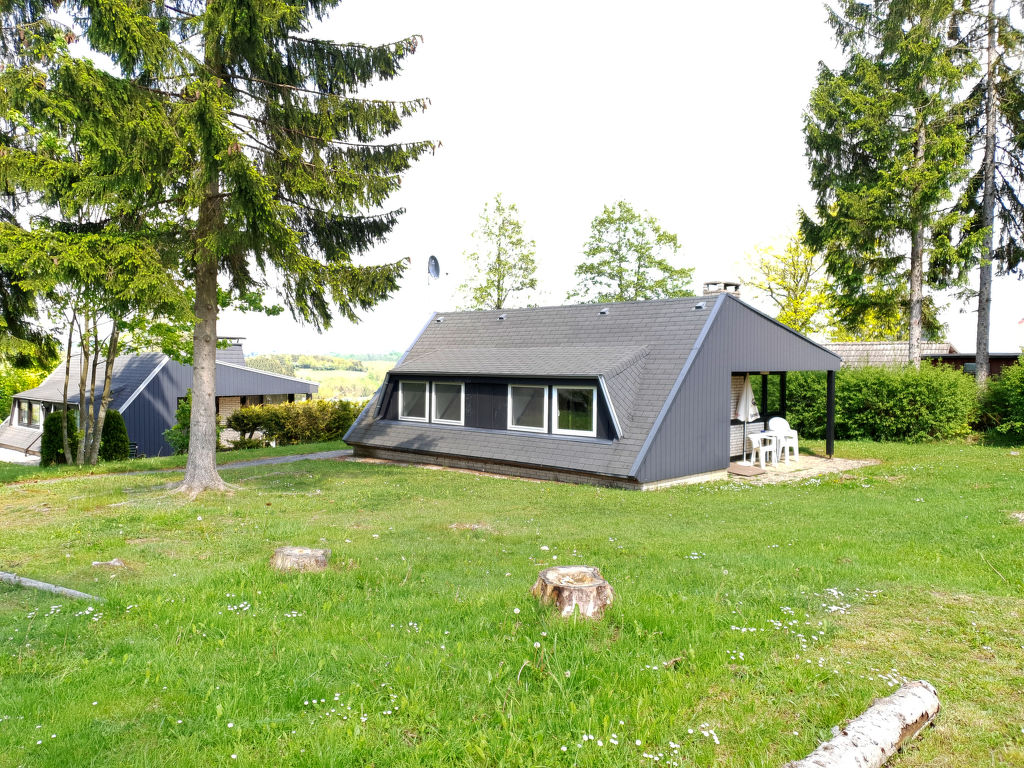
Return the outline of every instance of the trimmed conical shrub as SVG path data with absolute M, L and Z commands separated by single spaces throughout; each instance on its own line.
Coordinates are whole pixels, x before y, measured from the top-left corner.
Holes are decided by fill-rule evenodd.
M 99 451 L 99 458 L 104 461 L 116 461 L 128 459 L 130 452 L 129 438 L 123 418 L 117 410 L 109 409 L 106 414 L 101 434 L 101 441 Z
M 69 439 L 69 446 L 72 453 L 71 462 L 64 456 L 62 430 L 62 412 L 58 410 L 47 415 L 43 424 L 43 432 L 40 442 L 41 466 L 72 463 L 77 450 L 78 440 L 74 415 L 70 412 L 68 425 Z

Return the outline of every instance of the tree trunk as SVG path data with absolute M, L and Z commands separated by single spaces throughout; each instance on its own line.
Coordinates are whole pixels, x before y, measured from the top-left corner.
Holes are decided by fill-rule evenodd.
M 863 714 L 852 721 L 831 740 L 821 745 L 808 758 L 786 764 L 785 768 L 879 768 L 902 747 L 911 740 L 933 720 L 941 707 L 934 687 L 925 681 L 914 681 L 904 685 L 891 696 L 877 700 Z
M 77 451 L 75 463 L 79 466 L 84 465 L 86 441 L 88 437 L 89 423 L 85 412 L 87 379 L 89 360 L 89 349 L 88 342 L 90 330 L 88 310 L 83 316 L 83 324 L 80 330 L 80 346 L 81 350 L 80 363 L 79 392 L 79 426 L 82 432 Z
M 85 462 L 90 462 L 93 444 L 100 439 L 96 428 L 96 378 L 99 361 L 100 345 L 98 330 L 99 321 L 94 314 L 92 323 L 93 331 L 93 347 L 91 365 L 91 380 L 87 395 L 89 403 L 88 409 L 89 437 L 84 455 Z
M 197 318 L 193 339 L 192 409 L 190 422 L 188 455 L 184 478 L 177 490 L 194 498 L 205 490 L 226 490 L 230 487 L 220 478 L 216 465 L 217 434 L 216 411 L 216 358 L 218 298 L 217 291 L 218 262 L 216 256 L 202 242 L 220 226 L 219 183 L 215 178 L 207 185 L 207 194 L 200 207 L 197 231 L 200 243 L 196 259 L 195 274 L 195 314 Z
M 919 369 L 921 360 L 921 346 L 923 311 L 923 289 L 924 227 L 923 216 L 918 212 L 913 224 L 911 248 L 909 332 L 908 361 Z M 915 151 L 915 163 L 919 166 L 924 163 L 925 127 L 922 119 L 919 125 Z
M 98 454 L 101 443 L 103 426 L 111 398 L 111 389 L 113 368 L 119 339 L 119 330 L 115 320 L 109 339 L 104 371 L 103 391 L 95 422 L 94 439 L 90 447 L 89 464 L 94 466 L 98 461 Z
M 585 566 L 556 566 L 541 571 L 531 591 L 543 604 L 555 604 L 563 617 L 571 617 L 577 607 L 583 617 L 598 619 L 602 617 L 605 607 L 611 603 L 614 597 L 612 586 L 603 578 L 597 567 Z
M 989 0 L 986 57 L 986 91 L 985 146 L 983 164 L 984 184 L 982 214 L 982 225 L 985 229 L 984 241 L 979 266 L 979 278 L 976 353 L 976 379 L 979 384 L 986 381 L 990 373 L 989 355 L 993 267 L 992 258 L 994 239 L 995 183 L 996 98 L 995 81 L 995 53 L 996 41 L 995 0 Z
M 68 342 L 66 352 L 65 374 L 63 386 L 62 411 L 62 440 L 65 464 L 70 464 L 73 460 L 70 449 L 70 444 L 68 430 L 68 394 L 70 375 L 70 368 L 73 340 L 74 325 L 76 321 L 77 313 L 73 310 L 68 337 Z

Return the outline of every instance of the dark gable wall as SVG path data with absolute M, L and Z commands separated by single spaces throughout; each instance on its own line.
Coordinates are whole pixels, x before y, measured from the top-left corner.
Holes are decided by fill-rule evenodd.
M 461 377 L 410 377 L 403 377 L 410 381 L 453 381 L 465 383 L 465 428 L 507 430 L 508 418 L 508 379 L 497 379 Z M 609 410 L 597 381 L 535 381 L 521 380 L 525 384 L 554 384 L 564 386 L 579 384 L 597 387 L 598 404 L 597 425 L 597 439 L 611 440 L 615 436 L 614 427 Z M 383 393 L 381 419 L 398 420 L 398 377 L 390 377 Z M 426 429 L 433 425 L 423 424 Z M 401 422 L 407 425 L 414 422 Z M 460 428 L 452 425 L 452 429 Z
M 730 376 L 733 372 L 818 370 L 839 369 L 838 358 L 730 297 L 722 302 L 703 343 L 693 359 L 687 374 L 653 438 L 635 477 L 643 484 L 726 469 L 729 464 L 729 429 L 731 418 Z

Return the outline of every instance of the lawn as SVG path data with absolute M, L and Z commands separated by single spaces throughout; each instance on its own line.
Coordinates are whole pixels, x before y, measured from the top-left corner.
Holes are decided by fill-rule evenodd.
M 881 465 L 798 483 L 759 487 L 725 482 L 642 493 L 484 477 L 448 471 L 327 460 L 223 471 L 239 491 L 189 503 L 160 489 L 169 476 L 89 476 L 0 487 L 0 568 L 107 596 L 107 603 L 76 602 L 0 585 L 0 766 L 763 766 L 777 766 L 807 754 L 838 725 L 906 678 L 932 681 L 945 706 L 936 723 L 895 763 L 901 766 L 1024 765 L 1024 526 L 1011 513 L 1024 510 L 1024 459 L 1007 448 L 960 445 L 903 446 L 840 443 L 839 456 L 882 458 Z M 617 591 L 602 622 L 562 620 L 528 595 L 538 570 L 553 562 L 597 564 Z M 331 567 L 323 574 L 281 575 L 267 568 L 272 549 L 284 543 L 331 547 Z M 115 556 L 128 564 L 117 572 L 90 565 Z
M 23 465 L 0 462 L 0 484 L 35 479 L 50 479 L 68 476 L 92 475 L 183 468 L 188 460 L 184 454 L 156 458 L 110 462 L 101 462 L 94 466 L 59 465 L 45 468 L 31 465 Z M 219 451 L 216 457 L 218 465 L 269 457 L 313 453 L 348 448 L 342 440 L 319 443 L 312 443 L 236 451 Z

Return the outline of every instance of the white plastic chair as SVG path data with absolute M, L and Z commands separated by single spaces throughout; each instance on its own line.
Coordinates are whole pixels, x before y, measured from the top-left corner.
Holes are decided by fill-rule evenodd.
M 788 463 L 791 454 L 795 462 L 799 461 L 798 438 L 798 433 L 791 427 L 786 419 L 782 417 L 774 417 L 769 420 L 768 426 L 769 430 L 777 433 L 779 437 L 779 448 L 784 460 Z
M 749 436 L 751 447 L 751 464 L 753 464 L 756 456 L 763 470 L 765 467 L 765 453 L 769 454 L 771 463 L 777 465 L 776 442 L 775 438 L 770 435 L 762 433 L 756 433 Z

